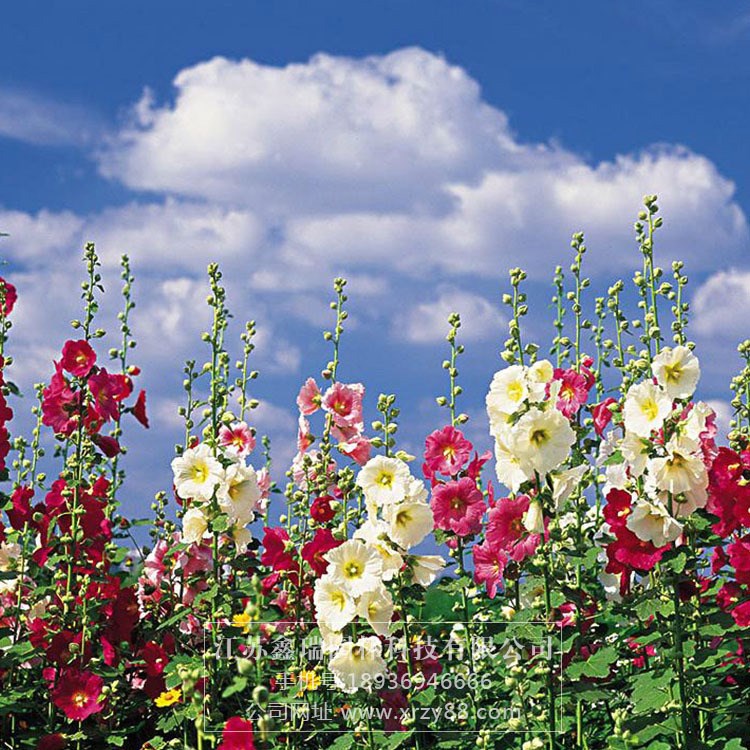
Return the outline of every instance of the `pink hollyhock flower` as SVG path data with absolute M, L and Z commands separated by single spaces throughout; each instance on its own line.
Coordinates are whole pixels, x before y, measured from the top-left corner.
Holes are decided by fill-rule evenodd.
M 341 541 L 334 538 L 332 532 L 328 529 L 318 527 L 312 540 L 303 546 L 301 554 L 302 558 L 310 565 L 316 575 L 321 576 L 325 574 L 328 568 L 328 561 L 323 557 L 327 552 L 341 545 Z
M 309 377 L 301 388 L 297 397 L 297 404 L 300 411 L 303 415 L 310 415 L 317 411 L 320 407 L 322 398 L 321 393 L 314 379 Z
M 316 498 L 311 505 L 310 512 L 311 517 L 318 523 L 326 523 L 334 517 L 335 511 L 331 506 L 331 504 L 335 499 L 329 495 L 324 495 Z
M 732 543 L 727 546 L 727 552 L 731 566 L 735 569 L 735 576 L 738 583 L 750 585 L 750 533 L 738 540 Z
M 483 496 L 473 480 L 466 476 L 458 480 L 437 485 L 434 489 L 431 502 L 436 528 L 452 532 L 463 537 L 478 533 L 481 529 L 482 519 L 487 506 L 484 501 Z
M 343 422 L 334 422 L 331 428 L 331 435 L 340 443 L 346 443 L 353 442 L 362 435 L 364 428 L 364 423 L 362 422 L 347 424 Z
M 371 444 L 370 440 L 362 436 L 357 436 L 348 441 L 339 443 L 337 447 L 340 452 L 345 455 L 359 465 L 364 466 L 370 458 L 371 452 Z
M 586 377 L 573 369 L 563 370 L 557 367 L 554 371 L 553 380 L 560 381 L 560 386 L 557 398 L 556 407 L 565 417 L 569 419 L 577 413 L 581 406 L 587 402 L 589 387 Z
M 508 558 L 506 553 L 492 547 L 486 541 L 481 545 L 475 545 L 472 550 L 474 563 L 474 579 L 477 584 L 485 583 L 488 597 L 494 599 L 499 588 L 502 588 L 504 571 Z
M 523 524 L 524 517 L 530 506 L 530 498 L 526 495 L 520 495 L 515 498 L 506 497 L 499 499 L 489 513 L 486 534 L 487 543 L 495 549 L 507 552 L 508 556 L 518 563 L 535 552 L 540 542 L 541 538 L 539 534 L 530 534 Z
M 446 426 L 440 430 L 436 430 L 427 437 L 425 443 L 425 462 L 431 472 L 452 476 L 458 474 L 469 459 L 473 448 L 472 443 L 464 437 L 462 432 L 451 426 Z
M 591 408 L 593 419 L 594 428 L 597 435 L 601 437 L 605 429 L 612 419 L 613 415 L 610 406 L 617 403 L 615 398 L 609 397 Z
M 346 384 L 338 382 L 329 387 L 322 399 L 322 408 L 332 415 L 334 422 L 340 427 L 353 427 L 361 425 L 363 421 L 362 412 L 362 405 L 365 387 L 361 384 Z
M 4 290 L 4 308 L 3 312 L 6 317 L 10 315 L 17 301 L 17 291 L 14 285 L 7 281 L 2 277 L 0 277 L 0 283 Z
M 54 704 L 71 720 L 81 721 L 93 714 L 101 711 L 105 706 L 100 700 L 104 683 L 101 677 L 90 672 L 73 669 L 68 669 L 59 675 L 51 695 Z
M 225 448 L 229 453 L 239 457 L 244 457 L 250 454 L 254 449 L 256 445 L 256 440 L 250 428 L 246 422 L 242 421 L 229 425 L 222 425 L 219 430 L 219 444 Z
M 133 407 L 133 414 L 137 420 L 146 428 L 149 428 L 149 422 L 146 410 L 146 394 L 145 390 L 141 390 Z
M 252 721 L 236 716 L 227 720 L 224 727 L 222 735 L 222 743 L 218 745 L 217 750 L 255 750 L 253 728 Z
M 85 340 L 79 340 L 75 341 L 69 340 L 63 345 L 61 363 L 64 370 L 65 370 L 75 377 L 83 378 L 88 374 L 96 362 L 96 355 L 89 343 Z
M 311 434 L 309 421 L 301 414 L 298 419 L 297 446 L 298 453 L 301 454 L 305 453 L 312 444 L 314 439 L 312 434 Z
M 467 475 L 468 476 L 475 481 L 477 480 L 483 467 L 488 461 L 492 459 L 492 452 L 489 450 L 480 455 L 475 452 L 475 456 L 469 464 L 466 471 Z

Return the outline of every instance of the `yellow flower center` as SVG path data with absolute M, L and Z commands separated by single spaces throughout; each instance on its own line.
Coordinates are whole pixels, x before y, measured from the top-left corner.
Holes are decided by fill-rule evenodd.
M 335 606 L 341 611 L 343 611 L 345 607 L 346 603 L 344 595 L 342 591 L 335 591 L 331 596 L 331 603 Z
M 665 379 L 670 383 L 679 383 L 683 373 L 683 365 L 679 362 L 675 362 L 671 364 L 665 365 L 664 372 Z
M 644 415 L 650 422 L 656 419 L 658 415 L 658 406 L 655 400 L 650 398 L 642 402 L 641 406 L 641 410 Z
M 391 489 L 394 477 L 393 473 L 387 471 L 383 471 L 376 477 L 376 483 L 383 487 Z
M 550 436 L 547 430 L 541 428 L 533 430 L 530 436 L 530 442 L 538 448 L 545 444 L 549 440 Z
M 209 476 L 209 469 L 205 463 L 201 462 L 202 463 L 196 463 L 191 469 L 192 479 L 198 483 L 202 483 L 206 482 Z
M 350 561 L 344 568 L 344 573 L 347 578 L 353 578 L 360 577 L 363 571 L 363 567 L 359 562 L 355 561 Z
M 73 694 L 71 698 L 72 702 L 76 707 L 81 708 L 85 706 L 88 701 L 88 697 L 86 693 L 82 691 L 78 691 Z
M 523 397 L 523 386 L 522 382 L 517 380 L 510 383 L 507 389 L 508 396 L 511 400 L 516 401 L 520 401 Z

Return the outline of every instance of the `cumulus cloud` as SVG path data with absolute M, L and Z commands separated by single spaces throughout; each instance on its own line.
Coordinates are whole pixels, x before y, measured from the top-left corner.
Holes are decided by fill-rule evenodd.
M 721 270 L 707 278 L 696 291 L 692 303 L 694 320 L 693 327 L 700 335 L 726 338 L 746 338 L 748 334 L 747 320 L 750 316 L 750 272 L 737 269 Z
M 462 290 L 451 288 L 438 290 L 437 298 L 415 305 L 396 320 L 394 334 L 405 341 L 422 344 L 444 342 L 448 327 L 447 320 L 452 311 L 461 315 L 461 340 L 466 341 L 476 341 L 493 337 L 498 338 L 500 329 L 507 321 L 497 308 L 482 296 Z

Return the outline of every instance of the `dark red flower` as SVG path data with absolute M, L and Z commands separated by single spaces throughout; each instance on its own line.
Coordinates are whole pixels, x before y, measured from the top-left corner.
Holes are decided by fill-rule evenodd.
M 51 693 L 53 702 L 65 715 L 68 719 L 82 721 L 93 714 L 101 711 L 105 706 L 100 700 L 104 683 L 101 677 L 88 671 L 81 671 L 74 669 L 63 671 L 57 678 L 56 683 Z
M 149 422 L 146 410 L 146 394 L 145 390 L 141 390 L 138 396 L 135 404 L 133 408 L 133 414 L 135 417 L 144 427 L 149 428 Z
M 593 419 L 594 428 L 598 436 L 602 436 L 604 430 L 612 419 L 612 412 L 610 406 L 617 403 L 616 399 L 609 397 L 591 408 Z
M 63 750 L 67 744 L 66 738 L 60 733 L 56 733 L 52 734 L 48 734 L 41 737 L 38 741 L 36 746 L 36 750 Z
M 4 315 L 9 316 L 12 312 L 17 300 L 17 291 L 13 284 L 9 282 L 2 277 L 0 277 L 0 284 L 4 289 Z
M 331 520 L 335 516 L 335 511 L 330 504 L 334 501 L 334 498 L 329 495 L 324 495 L 316 498 L 313 502 L 310 509 L 310 514 L 313 519 L 319 523 L 325 523 Z
M 329 529 L 319 528 L 316 531 L 313 539 L 302 548 L 302 557 L 310 566 L 318 576 L 324 575 L 328 567 L 328 561 L 323 557 L 327 552 L 339 546 L 341 542 L 333 537 L 332 533 Z
M 236 716 L 227 720 L 224 727 L 222 735 L 222 741 L 216 750 L 255 750 L 253 726 L 251 721 Z

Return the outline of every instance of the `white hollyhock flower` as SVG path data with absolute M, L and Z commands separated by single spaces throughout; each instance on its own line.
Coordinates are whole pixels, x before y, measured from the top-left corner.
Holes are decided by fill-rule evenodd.
M 403 557 L 393 546 L 389 536 L 389 526 L 385 521 L 368 519 L 353 535 L 353 539 L 360 539 L 380 554 L 382 562 L 382 581 L 391 581 L 403 566 Z
M 200 508 L 196 507 L 191 507 L 184 515 L 182 519 L 183 530 L 182 537 L 182 541 L 188 544 L 199 543 L 207 532 L 208 528 L 208 523 L 204 514 Z
M 343 643 L 337 652 L 329 662 L 329 668 L 334 677 L 335 684 L 346 693 L 353 693 L 362 688 L 371 691 L 373 680 L 386 672 L 386 664 L 382 656 L 382 645 L 380 640 L 376 635 L 361 638 L 355 643 L 350 641 Z
M 646 469 L 649 458 L 648 454 L 650 446 L 648 441 L 633 432 L 627 432 L 619 444 L 619 449 L 622 454 L 633 477 L 640 477 Z
M 394 610 L 394 604 L 391 595 L 382 584 L 373 591 L 364 593 L 357 604 L 357 614 L 366 619 L 368 623 L 375 633 L 381 636 L 387 636 L 389 627 Z
M 672 412 L 672 399 L 661 387 L 649 381 L 631 386 L 627 392 L 623 412 L 624 422 L 626 430 L 642 437 L 649 437 L 652 431 L 660 429 L 663 425 L 665 419 Z
M 17 561 L 22 553 L 21 547 L 18 543 L 5 541 L 0 544 L 0 571 L 8 572 L 18 567 Z M 8 593 L 14 590 L 18 582 L 18 578 L 0 579 L 0 593 Z
M 581 465 L 557 472 L 551 476 L 553 489 L 553 500 L 558 511 L 563 504 L 580 484 L 588 468 L 586 464 Z
M 356 481 L 357 485 L 361 487 L 367 501 L 378 507 L 393 503 L 401 502 L 405 498 L 409 482 L 411 478 L 407 464 L 399 459 L 381 456 L 376 456 L 368 461 L 358 474 Z
M 498 480 L 514 493 L 518 492 L 520 485 L 534 477 L 522 467 L 519 457 L 510 450 L 511 428 L 506 425 L 506 428 L 498 431 L 495 437 L 495 447 L 496 473 Z
M 445 567 L 446 563 L 445 559 L 438 555 L 421 555 L 412 557 L 412 562 L 411 569 L 414 582 L 426 588 L 432 584 L 441 570 Z
M 249 529 L 238 526 L 232 530 L 232 537 L 239 554 L 244 554 L 247 550 L 249 544 L 253 538 L 252 534 Z
M 216 489 L 225 482 L 225 472 L 220 462 L 212 455 L 211 448 L 205 442 L 196 447 L 186 450 L 181 456 L 174 458 L 171 464 L 174 476 L 174 484 L 178 495 L 184 499 L 192 499 L 205 502 L 211 500 Z
M 421 542 L 434 528 L 433 514 L 429 505 L 419 502 L 406 502 L 396 505 L 387 506 L 384 512 L 385 520 L 389 523 L 388 533 L 389 537 L 402 548 L 407 550 Z
M 486 397 L 486 406 L 491 426 L 496 422 L 502 423 L 507 421 L 507 416 L 518 411 L 529 395 L 529 391 L 525 368 L 519 365 L 513 365 L 495 373 L 491 382 L 489 391 Z
M 535 499 L 531 501 L 528 509 L 524 515 L 523 520 L 523 525 L 529 533 L 540 534 L 544 533 L 544 518 L 542 506 L 540 501 Z
M 667 456 L 650 459 L 649 472 L 659 490 L 675 494 L 686 493 L 698 488 L 705 488 L 708 484 L 708 474 L 698 443 L 686 437 L 673 437 L 666 445 Z
M 575 434 L 568 420 L 556 409 L 544 411 L 532 408 L 518 420 L 511 431 L 510 450 L 519 459 L 521 468 L 528 474 L 535 471 L 542 475 L 546 475 L 565 461 L 569 454 L 570 448 L 575 441 Z
M 367 545 L 358 539 L 352 539 L 331 550 L 324 557 L 329 563 L 328 575 L 343 586 L 346 591 L 353 597 L 358 597 L 366 592 L 376 589 L 381 582 L 383 570 L 382 559 L 378 551 Z
M 547 384 L 552 380 L 554 373 L 554 367 L 548 360 L 544 359 L 536 362 L 527 369 L 527 378 L 529 389 L 529 400 L 533 402 L 539 402 L 545 399 Z
M 323 625 L 331 631 L 341 631 L 347 624 L 353 620 L 356 614 L 356 608 L 355 603 L 348 590 L 341 582 L 327 574 L 315 581 L 314 600 L 318 623 Z
M 343 641 L 343 634 L 339 631 L 335 631 L 326 626 L 325 623 L 318 621 L 318 628 L 320 632 L 322 641 L 321 645 L 321 649 L 324 654 L 329 654 L 338 650 Z
M 425 503 L 427 502 L 428 492 L 426 485 L 422 480 L 410 476 L 409 480 L 407 484 L 404 502 Z
M 246 466 L 241 463 L 234 463 L 226 469 L 226 480 L 217 493 L 217 499 L 222 510 L 236 523 L 240 525 L 245 525 L 253 519 L 255 512 L 258 508 L 261 494 L 255 470 L 252 466 Z
M 715 416 L 715 412 L 706 402 L 699 401 L 694 403 L 686 418 L 682 423 L 682 431 L 685 436 L 697 442 L 700 441 L 701 436 L 707 429 L 707 423 L 710 418 Z
M 678 538 L 682 532 L 683 526 L 676 519 L 672 518 L 664 505 L 660 501 L 653 502 L 640 498 L 633 504 L 632 511 L 625 522 L 627 526 L 640 540 L 652 542 L 656 547 L 662 547 Z
M 698 359 L 687 346 L 680 345 L 673 348 L 665 347 L 654 359 L 652 363 L 652 372 L 657 381 L 666 391 L 672 399 L 688 399 L 693 395 L 700 377 L 700 367 Z
M 603 571 L 599 573 L 598 579 L 605 591 L 605 596 L 608 601 L 620 602 L 622 601 L 622 597 L 620 593 L 620 580 L 618 575 Z

